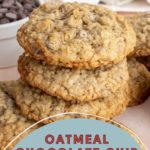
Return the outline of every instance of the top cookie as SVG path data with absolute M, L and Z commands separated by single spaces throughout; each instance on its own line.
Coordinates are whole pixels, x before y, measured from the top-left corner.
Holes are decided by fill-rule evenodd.
M 131 26 L 120 16 L 102 7 L 94 5 L 87 4 L 71 3 L 65 3 L 61 4 L 45 4 L 38 8 L 34 10 L 32 14 L 30 15 L 29 20 L 26 24 L 22 26 L 17 35 L 20 45 L 27 51 L 36 59 L 44 60 L 50 64 L 63 66 L 73 68 L 71 67 L 86 68 L 93 68 L 115 64 L 122 60 L 125 56 L 132 52 L 136 42 L 135 34 Z
M 136 33 L 137 41 L 136 45 L 135 50 L 132 55 L 137 57 L 144 56 L 149 56 L 150 54 L 150 14 L 146 13 L 148 14 L 142 13 L 144 14 L 138 14 L 128 17 L 127 18 L 127 19 L 129 22 L 133 27 Z

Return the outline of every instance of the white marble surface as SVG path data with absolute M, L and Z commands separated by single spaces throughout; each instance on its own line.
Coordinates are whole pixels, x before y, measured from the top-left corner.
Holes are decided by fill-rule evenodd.
M 136 133 L 149 150 L 150 148 L 150 98 L 143 104 L 135 107 L 129 108 L 126 111 L 126 112 L 119 116 L 114 119 L 115 120 L 119 122 L 120 122 L 125 125 Z M 19 78 L 19 74 L 16 67 L 12 67 L 14 68 L 0 69 L 0 81 L 5 80 L 14 80 Z

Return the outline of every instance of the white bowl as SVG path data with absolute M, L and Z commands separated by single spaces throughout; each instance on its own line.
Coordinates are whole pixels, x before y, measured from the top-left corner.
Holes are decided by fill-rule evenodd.
M 101 1 L 99 0 L 63 0 L 63 2 L 75 2 L 84 3 L 97 4 Z
M 106 3 L 104 4 L 112 5 L 116 5 L 120 6 L 126 4 L 127 4 L 133 1 L 134 0 L 101 0 L 101 1 Z
M 19 56 L 23 51 L 23 50 L 19 45 L 16 39 L 16 35 L 17 31 L 28 19 L 28 17 L 25 18 L 18 21 L 1 25 L 0 26 L 0 68 L 4 68 L 13 66 L 17 65 L 17 61 Z M 43 4 L 45 0 L 39 0 L 37 1 L 41 4 Z

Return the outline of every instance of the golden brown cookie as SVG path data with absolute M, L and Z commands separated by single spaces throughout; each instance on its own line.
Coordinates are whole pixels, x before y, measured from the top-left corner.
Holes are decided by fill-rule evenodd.
M 21 114 L 19 109 L 11 98 L 4 92 L 0 89 L 0 150 L 4 150 L 4 149 L 12 140 L 26 129 L 31 126 L 34 122 L 34 121 L 29 120 L 23 116 Z M 13 150 L 12 149 L 15 145 L 16 144 L 23 138 L 30 133 L 33 129 L 31 129 L 26 132 L 14 142 L 9 146 L 9 150 Z
M 129 59 L 128 61 L 129 77 L 130 78 L 129 81 L 129 85 L 131 93 L 130 94 L 130 99 L 129 106 L 134 106 L 139 104 L 143 102 L 148 98 L 150 91 L 150 73 L 145 66 L 137 61 L 135 60 L 137 59 Z
M 115 64 L 119 62 L 131 52 L 133 51 L 136 41 L 136 37 L 134 32 L 132 28 L 124 19 L 124 18 L 109 10 L 100 6 L 80 3 L 73 3 L 53 4 L 47 3 L 38 8 L 34 10 L 32 14 L 30 15 L 29 20 L 26 24 L 22 26 L 17 35 L 20 45 L 36 59 L 45 61 L 49 64 L 72 68 L 73 67 L 77 67 L 89 69 L 93 68 L 106 66 Z
M 20 80 L 18 81 L 12 81 L 4 83 L 3 82 L 3 86 L 1 85 L 6 92 L 14 98 L 17 104 L 20 108 L 23 114 L 34 120 L 38 121 L 45 118 L 50 116 L 55 115 L 62 113 L 71 112 L 83 113 L 97 115 L 102 116 L 107 118 L 111 118 L 120 114 L 126 109 L 127 104 L 129 100 L 128 94 L 129 90 L 128 85 L 124 85 L 118 89 L 115 94 L 107 98 L 102 99 L 98 99 L 94 101 L 77 103 L 78 102 L 72 101 L 68 102 L 61 99 L 58 99 L 54 97 L 48 95 L 41 91 L 41 90 L 31 87 L 24 82 Z M 51 122 L 54 121 L 53 118 L 52 119 L 46 120 L 45 123 Z
M 19 64 L 18 69 L 21 75 L 22 79 L 26 81 L 29 84 L 34 87 L 39 88 L 48 94 L 52 96 L 57 96 L 55 97 L 61 98 L 68 101 L 76 100 L 77 101 L 89 101 L 94 100 L 98 98 L 105 98 L 114 94 L 118 89 L 119 88 L 127 82 L 129 78 L 127 65 L 126 60 L 126 59 L 121 62 L 118 64 L 110 68 L 104 69 L 97 68 L 92 70 L 78 69 L 73 69 L 60 67 L 56 66 L 48 65 L 42 61 L 39 61 L 35 60 L 28 55 L 23 54 L 20 58 L 19 60 Z
M 132 56 L 137 57 L 145 56 L 149 56 L 150 54 L 150 13 L 144 13 L 140 14 L 137 14 L 132 16 L 126 17 L 128 21 L 133 27 L 134 30 L 136 34 L 137 40 L 135 48 L 133 54 L 132 52 Z

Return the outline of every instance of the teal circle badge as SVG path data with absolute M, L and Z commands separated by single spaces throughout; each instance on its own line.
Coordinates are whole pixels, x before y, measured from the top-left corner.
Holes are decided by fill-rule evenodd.
M 17 144 L 13 150 L 141 150 L 141 148 L 138 142 L 134 137 L 135 136 L 131 136 L 131 133 L 109 122 L 107 122 L 99 120 L 87 119 L 80 118 L 76 119 L 68 119 L 54 122 L 50 124 L 44 126 L 36 130 L 29 135 L 25 138 L 19 143 Z

